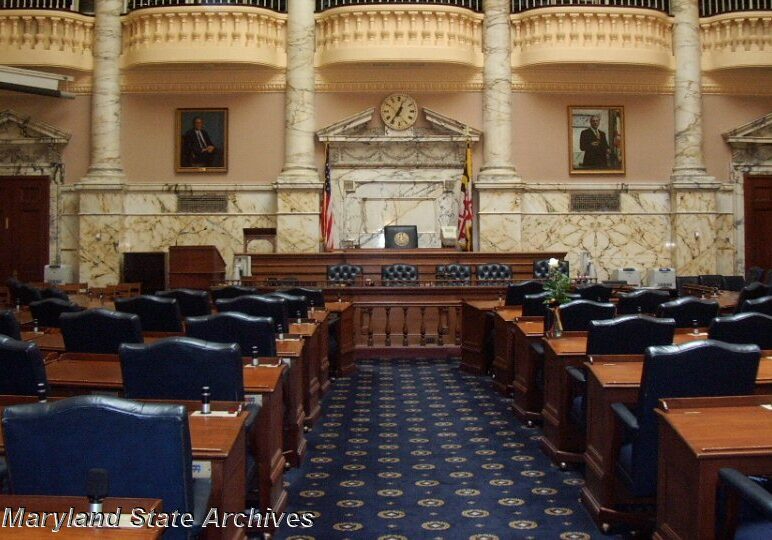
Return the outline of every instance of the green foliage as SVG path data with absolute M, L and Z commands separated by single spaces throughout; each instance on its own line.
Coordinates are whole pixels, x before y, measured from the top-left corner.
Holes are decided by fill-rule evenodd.
M 568 292 L 570 291 L 571 283 L 569 276 L 560 272 L 558 268 L 554 268 L 550 270 L 548 279 L 544 282 L 544 290 L 550 293 L 549 298 L 545 300 L 545 304 L 552 305 L 556 304 L 561 305 L 569 302 Z

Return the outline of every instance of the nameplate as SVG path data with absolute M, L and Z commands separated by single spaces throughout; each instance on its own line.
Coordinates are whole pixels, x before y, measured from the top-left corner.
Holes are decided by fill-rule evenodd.
M 251 394 L 249 395 L 245 395 L 245 402 L 249 404 L 259 405 L 261 406 L 262 405 L 263 397 L 261 394 Z
M 206 415 L 200 411 L 194 411 L 191 416 L 217 417 L 222 417 L 235 418 L 239 413 L 228 411 L 212 411 Z
M 763 408 L 772 411 L 772 404 L 764 404 L 760 406 Z
M 192 477 L 195 479 L 210 479 L 212 475 L 212 468 L 211 461 L 207 460 L 193 460 L 192 465 Z

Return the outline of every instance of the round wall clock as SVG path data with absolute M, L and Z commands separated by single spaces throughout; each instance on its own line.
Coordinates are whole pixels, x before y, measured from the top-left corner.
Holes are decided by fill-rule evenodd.
M 418 107 L 416 101 L 412 97 L 405 94 L 392 94 L 385 98 L 381 104 L 380 109 L 381 118 L 386 126 L 395 130 L 406 130 L 414 125 L 418 117 Z

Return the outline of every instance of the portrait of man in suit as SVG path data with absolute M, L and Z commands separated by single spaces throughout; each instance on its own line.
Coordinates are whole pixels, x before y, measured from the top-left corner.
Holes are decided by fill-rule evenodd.
M 607 107 L 587 108 L 569 107 L 569 130 L 570 174 L 624 174 L 624 159 L 623 114 L 622 107 Z
M 605 132 L 599 129 L 600 119 L 600 115 L 593 115 L 590 120 L 590 127 L 582 131 L 580 135 L 580 148 L 584 153 L 584 157 L 582 163 L 583 167 L 602 169 L 608 168 L 608 160 L 609 148 Z
M 192 109 L 178 109 L 177 123 L 178 127 L 178 157 L 177 172 L 225 172 L 226 155 L 226 136 L 227 110 L 210 109 L 206 110 Z

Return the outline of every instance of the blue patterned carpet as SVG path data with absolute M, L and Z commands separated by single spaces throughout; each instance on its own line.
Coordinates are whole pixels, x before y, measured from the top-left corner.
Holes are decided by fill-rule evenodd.
M 602 536 L 579 503 L 579 489 L 583 482 L 578 473 L 559 471 L 537 448 L 538 429 L 526 429 L 510 413 L 510 401 L 494 392 L 490 379 L 461 373 L 457 362 L 419 360 L 358 362 L 358 373 L 350 378 L 338 378 L 324 402 L 323 416 L 309 437 L 309 453 L 303 467 L 288 474 L 290 501 L 288 511 L 310 511 L 316 515 L 314 527 L 304 530 L 281 529 L 276 537 L 290 540 L 311 539 L 395 539 L 583 539 Z

